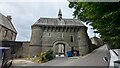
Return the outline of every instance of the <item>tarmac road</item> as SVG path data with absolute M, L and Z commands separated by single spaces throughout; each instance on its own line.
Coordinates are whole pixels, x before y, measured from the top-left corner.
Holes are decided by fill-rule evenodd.
M 39 64 L 41 63 L 34 63 L 32 62 L 24 64 L 18 65 L 19 66 L 39 66 L 37 67 L 42 66 L 50 66 L 48 67 L 50 68 L 50 67 L 53 68 L 54 65 L 56 68 L 61 67 L 59 68 L 63 67 L 62 68 L 66 66 L 66 67 L 71 68 L 67 66 L 73 66 L 78 67 L 76 66 L 80 67 L 78 66 L 84 66 L 86 68 L 88 66 L 90 68 L 96 67 L 95 68 L 99 67 L 99 68 L 101 67 L 99 66 L 104 66 L 100 68 L 103 68 L 103 67 L 107 68 L 108 64 L 108 62 L 107 62 L 102 58 L 106 57 L 109 58 L 109 54 L 110 56 L 109 51 L 106 45 L 103 46 L 95 50 L 91 53 L 85 56 L 79 57 L 67 58 L 69 57 L 62 57 L 56 58 L 52 60 L 45 63 Z

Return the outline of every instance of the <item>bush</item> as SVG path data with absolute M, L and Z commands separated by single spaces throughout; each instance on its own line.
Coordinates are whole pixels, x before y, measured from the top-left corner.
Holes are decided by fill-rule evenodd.
M 45 56 L 46 56 L 46 52 L 42 52 L 40 56 L 40 61 L 42 62 L 46 62 L 47 60 Z
M 54 58 L 53 55 L 53 51 L 51 50 L 46 51 L 48 52 L 42 52 L 37 54 L 37 57 L 32 59 L 32 61 L 36 62 L 40 62 L 41 63 L 49 61 L 53 59 Z
M 40 60 L 41 62 L 45 62 L 49 61 L 53 59 L 53 51 L 51 50 L 46 51 L 48 52 L 42 52 L 40 55 Z
M 23 56 L 19 55 L 18 58 L 23 58 Z
M 48 51 L 47 51 L 45 56 L 48 61 L 53 59 L 53 52 L 54 51 L 50 50 Z

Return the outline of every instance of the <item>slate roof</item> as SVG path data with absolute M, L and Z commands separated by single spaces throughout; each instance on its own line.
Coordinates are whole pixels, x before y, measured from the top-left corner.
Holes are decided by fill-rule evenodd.
M 80 20 L 74 19 L 63 19 L 59 20 L 58 18 L 39 18 L 41 19 L 37 20 L 37 23 L 36 21 L 34 25 L 39 25 L 52 26 L 85 26 Z
M 7 17 L 6 17 L 2 14 L 0 12 L 0 25 L 1 25 L 15 32 L 16 34 L 17 32 L 12 23 L 12 22 L 7 19 Z

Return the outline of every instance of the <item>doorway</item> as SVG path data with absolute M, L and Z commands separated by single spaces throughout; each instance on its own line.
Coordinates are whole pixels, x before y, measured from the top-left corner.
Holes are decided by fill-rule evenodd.
M 56 57 L 64 57 L 65 55 L 65 44 L 61 43 L 58 43 L 57 45 L 56 43 L 55 50 Z

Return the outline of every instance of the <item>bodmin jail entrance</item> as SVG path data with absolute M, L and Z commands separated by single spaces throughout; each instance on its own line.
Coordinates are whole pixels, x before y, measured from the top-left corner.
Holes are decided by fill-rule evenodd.
M 65 56 L 65 44 L 61 43 L 57 43 L 59 44 L 56 44 L 55 49 L 55 56 L 57 57 L 61 56 Z
M 68 43 L 67 43 L 63 41 L 58 41 L 54 43 L 53 46 L 53 52 L 55 57 L 63 57 L 67 56 L 67 51 L 70 51 L 71 49 L 71 48 Z

